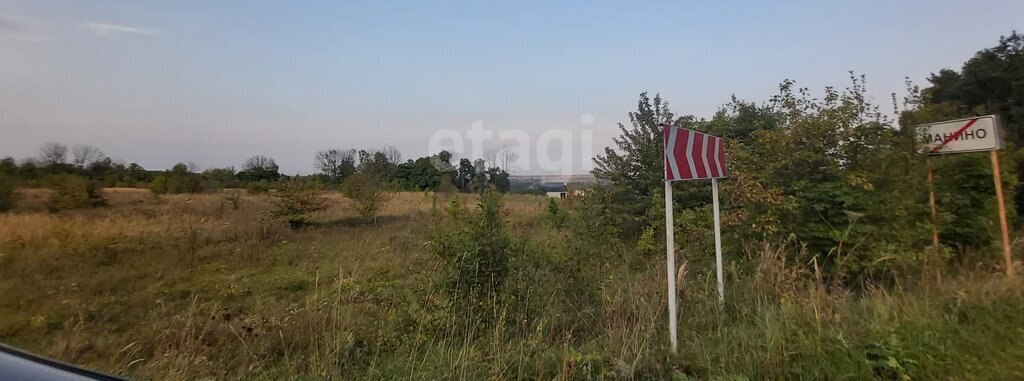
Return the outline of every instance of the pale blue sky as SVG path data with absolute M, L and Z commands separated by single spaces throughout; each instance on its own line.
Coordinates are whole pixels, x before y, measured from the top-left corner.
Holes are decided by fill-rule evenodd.
M 1024 27 L 1024 1 L 861 1 L 751 2 L 646 1 L 512 2 L 338 2 L 6 0 L 0 3 L 0 156 L 31 157 L 45 141 L 97 145 L 113 157 L 152 168 L 165 168 L 179 161 L 193 161 L 201 167 L 239 165 L 252 153 L 273 156 L 287 173 L 310 173 L 313 153 L 320 148 L 396 146 L 409 158 L 427 155 L 427 139 L 439 129 L 467 130 L 478 119 L 490 130 L 523 129 L 535 139 L 545 130 L 593 128 L 595 149 L 607 145 L 642 90 L 663 94 L 676 112 L 708 117 L 731 96 L 762 101 L 775 92 L 778 81 L 789 78 L 818 92 L 826 85 L 847 86 L 848 69 L 868 76 L 869 92 L 888 108 L 888 94 L 902 89 L 905 75 L 922 84 L 927 75 L 942 68 L 957 68 L 977 50 L 996 44 L 999 36 Z M 591 163 L 575 160 L 573 172 L 586 172 Z M 593 115 L 593 124 L 581 124 L 582 114 Z

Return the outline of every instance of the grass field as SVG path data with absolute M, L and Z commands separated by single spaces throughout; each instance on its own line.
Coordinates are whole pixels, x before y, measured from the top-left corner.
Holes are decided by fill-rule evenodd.
M 731 256 L 727 276 L 729 299 L 723 309 L 715 303 L 712 273 L 695 268 L 683 275 L 687 285 L 681 313 L 681 352 L 676 356 L 667 351 L 663 260 L 576 261 L 574 237 L 543 222 L 548 203 L 544 197 L 512 195 L 503 198 L 506 228 L 529 252 L 544 253 L 523 258 L 508 287 L 510 297 L 492 306 L 484 320 L 449 308 L 439 287 L 440 262 L 426 249 L 432 226 L 452 197 L 460 197 L 462 208 L 473 210 L 476 196 L 397 193 L 373 224 L 363 223 L 347 200 L 332 193 L 330 207 L 316 215 L 312 226 L 295 232 L 270 217 L 266 196 L 243 195 L 237 210 L 226 200 L 230 193 L 153 196 L 143 189 L 106 189 L 109 207 L 45 213 L 46 191 L 24 190 L 16 212 L 0 216 L 0 341 L 75 364 L 140 379 L 934 379 L 1024 379 L 1024 283 L 1006 280 L 994 272 L 974 271 L 948 275 L 942 284 L 911 282 L 860 292 L 818 287 L 804 264 L 789 264 L 781 259 L 788 248 L 765 244 Z M 631 258 L 634 248 L 614 246 L 608 258 Z

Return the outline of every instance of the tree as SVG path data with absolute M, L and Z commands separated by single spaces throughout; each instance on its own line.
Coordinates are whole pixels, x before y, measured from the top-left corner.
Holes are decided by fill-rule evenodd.
M 914 106 L 921 110 L 923 106 L 929 106 L 926 113 L 938 117 L 956 118 L 988 114 L 996 114 L 1001 117 L 1007 142 L 1013 147 L 1024 147 L 1024 35 L 1014 31 L 1008 36 L 1000 37 L 998 44 L 991 48 L 981 50 L 965 63 L 959 72 L 947 69 L 943 69 L 929 77 L 930 86 L 922 90 L 919 98 Z M 1024 179 L 1024 157 L 1016 155 L 1016 177 Z M 1019 214 L 1024 213 L 1024 192 L 1017 193 L 1015 210 Z M 957 214 L 959 221 L 963 222 L 971 218 L 966 215 Z M 932 122 L 939 121 L 929 119 L 924 122 Z M 955 160 L 960 161 L 969 159 L 960 158 Z
M 360 150 L 358 154 L 359 156 L 359 162 L 358 171 L 373 175 L 378 177 L 383 181 L 387 182 L 393 179 L 398 166 L 391 162 L 387 153 L 382 150 L 374 150 L 370 151 L 364 150 Z
M 322 195 L 323 186 L 316 182 L 304 181 L 297 179 L 292 179 L 283 183 L 277 192 L 273 194 L 274 198 L 272 202 L 274 206 L 273 215 L 284 220 L 291 228 L 296 229 L 308 224 L 312 213 L 326 209 L 327 201 Z
M 491 149 L 484 152 L 483 159 L 487 168 L 493 167 L 497 167 L 499 162 L 499 151 L 495 149 Z
M 14 158 L 9 156 L 0 160 L 0 174 L 6 174 L 10 176 L 13 176 L 17 174 L 19 170 L 18 166 Z
M 235 188 L 239 186 L 234 167 L 227 167 L 225 168 L 210 168 L 202 172 L 202 178 L 205 179 L 203 189 L 209 191 L 224 188 Z
M 454 171 L 454 168 L 451 163 L 452 154 L 446 150 L 442 150 L 442 151 L 432 158 L 435 158 L 435 164 L 438 168 L 439 171 Z
M 497 192 L 505 193 L 509 191 L 511 184 L 508 173 L 497 167 L 492 167 L 487 169 L 486 174 L 489 184 L 494 186 Z
M 99 148 L 88 145 L 76 145 L 72 147 L 72 163 L 79 168 L 87 168 L 90 164 L 103 158 L 105 155 Z
M 519 153 L 511 147 L 507 145 L 505 145 L 498 151 L 497 156 L 498 156 L 497 160 L 499 168 L 506 173 L 510 173 L 510 169 L 513 164 L 517 161 L 519 157 Z
M 272 181 L 277 181 L 280 177 L 279 168 L 273 158 L 261 155 L 256 155 L 249 158 L 244 164 L 241 171 L 239 173 L 239 177 L 247 181 L 257 181 L 261 180 Z
M 136 182 L 145 182 L 149 180 L 150 174 L 140 165 L 136 163 L 131 163 L 126 167 L 127 176 L 132 179 Z
M 376 223 L 376 215 L 388 200 L 391 195 L 386 182 L 379 176 L 375 173 L 371 172 L 359 171 L 348 178 L 343 185 L 342 192 L 355 203 L 357 211 L 363 217 L 367 219 L 371 219 Z
M 473 176 L 470 182 L 470 187 L 472 192 L 482 192 L 486 190 L 488 181 L 487 182 L 486 169 L 487 167 L 484 159 L 477 159 L 473 161 Z
M 398 165 L 395 177 L 399 185 L 402 189 L 418 191 L 431 190 L 437 190 L 442 182 L 442 178 L 445 174 L 441 172 L 434 166 L 430 157 L 422 157 L 414 161 L 410 160 L 405 163 Z
M 53 166 L 67 163 L 68 149 L 66 145 L 55 143 L 45 143 L 40 150 L 40 160 L 44 166 Z
M 476 174 L 475 168 L 470 160 L 466 158 L 460 160 L 456 176 L 456 185 L 461 192 L 472 192 L 472 182 Z
M 397 165 L 401 163 L 402 155 L 400 151 L 396 147 L 392 146 L 387 146 L 380 151 L 383 152 L 388 162 L 393 165 Z
M 316 167 L 320 170 L 322 175 L 329 181 L 335 183 L 342 181 L 348 176 L 355 172 L 357 156 L 355 150 L 349 150 L 329 149 L 319 151 L 316 155 Z
M 187 164 L 183 163 L 177 163 L 171 170 L 167 172 L 165 181 L 167 193 L 175 194 L 184 193 L 199 193 L 203 191 L 202 179 L 200 175 L 192 172 Z
M 607 146 L 603 155 L 596 156 L 594 160 L 595 167 L 592 172 L 595 177 L 610 184 L 611 197 L 615 200 L 614 206 L 619 210 L 611 216 L 624 234 L 637 235 L 646 227 L 651 226 L 657 228 L 660 223 L 661 210 L 658 203 L 651 200 L 660 200 L 663 193 L 662 189 L 664 158 L 662 124 L 679 124 L 684 120 L 676 121 L 667 104 L 657 94 L 652 102 L 646 92 L 640 94 L 636 112 L 628 113 L 631 127 L 627 129 L 621 122 L 618 126 L 622 134 L 613 140 L 618 150 Z

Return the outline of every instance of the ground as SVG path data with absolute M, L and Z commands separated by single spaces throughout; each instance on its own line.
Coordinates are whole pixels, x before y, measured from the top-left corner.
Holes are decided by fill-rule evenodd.
M 316 215 L 312 225 L 295 232 L 269 215 L 268 195 L 243 195 L 235 209 L 231 190 L 211 194 L 154 196 L 144 189 L 106 189 L 110 206 L 50 213 L 45 210 L 46 191 L 21 190 L 22 200 L 15 212 L 0 216 L 0 341 L 74 364 L 140 379 L 482 379 L 594 379 L 700 379 L 902 379 L 1024 379 L 1024 326 L 1024 287 L 988 271 L 950 274 L 942 284 L 901 284 L 859 292 L 823 289 L 792 274 L 771 246 L 733 257 L 737 263 L 760 263 L 756 266 L 733 266 L 728 273 L 730 300 L 722 310 L 716 305 L 710 272 L 683 274 L 689 284 L 682 306 L 679 355 L 667 351 L 662 261 L 614 261 L 568 271 L 558 266 L 514 274 L 509 287 L 512 298 L 495 306 L 490 323 L 467 323 L 467 316 L 449 309 L 440 286 L 441 263 L 427 248 L 432 228 L 455 196 L 465 210 L 473 210 L 477 196 L 397 193 L 373 223 L 358 217 L 347 199 L 330 192 L 330 208 Z M 542 196 L 509 195 L 502 201 L 507 230 L 530 250 L 547 253 L 568 252 L 573 237 L 546 222 L 549 200 Z M 559 282 L 589 278 L 588 288 Z M 627 258 L 633 248 L 606 248 Z M 556 263 L 575 263 L 571 256 Z

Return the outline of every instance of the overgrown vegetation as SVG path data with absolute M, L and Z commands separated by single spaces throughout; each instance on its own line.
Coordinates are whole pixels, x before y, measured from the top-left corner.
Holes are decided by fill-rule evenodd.
M 500 195 L 495 191 L 487 191 L 481 197 L 478 206 L 479 212 L 468 217 L 456 200 L 448 208 L 447 224 L 439 221 L 440 226 L 434 234 L 430 243 L 431 251 L 442 259 L 445 265 L 443 281 L 451 301 L 456 304 L 477 303 L 493 303 L 499 300 L 500 294 L 506 282 L 514 249 L 510 239 L 505 232 L 503 219 L 501 215 Z
M 355 203 L 355 207 L 358 212 L 364 219 L 376 221 L 376 215 L 388 200 L 391 191 L 380 175 L 369 170 L 362 170 L 348 177 L 342 187 L 343 194 Z
M 283 183 L 275 194 L 271 194 L 275 199 L 271 202 L 274 206 L 273 215 L 285 221 L 294 229 L 304 226 L 310 222 L 311 214 L 326 209 L 327 201 L 322 195 L 322 185 L 316 182 L 301 181 L 296 179 L 292 179 Z M 238 197 L 237 193 L 233 196 Z
M 52 194 L 49 199 L 49 207 L 51 211 L 57 211 L 101 206 L 106 205 L 106 201 L 99 188 L 96 184 L 83 177 L 69 174 L 56 175 L 48 179 L 48 183 L 52 191 Z
M 1018 324 L 1024 312 L 1024 282 L 1006 278 L 994 252 L 992 182 L 983 156 L 968 154 L 934 160 L 943 244 L 941 259 L 932 252 L 924 168 L 912 127 L 922 123 L 991 110 L 980 105 L 1019 106 L 1019 93 L 980 104 L 969 86 L 933 82 L 926 90 L 910 85 L 897 121 L 866 100 L 865 78 L 852 75 L 849 89 L 827 88 L 819 98 L 785 80 L 776 96 L 762 103 L 734 99 L 709 120 L 673 114 L 664 100 L 643 94 L 616 144 L 596 160 L 600 185 L 567 203 L 530 195 L 501 195 L 502 173 L 465 159 L 454 165 L 446 151 L 428 159 L 445 164 L 430 170 L 422 159 L 399 163 L 397 151 L 326 151 L 317 157 L 330 185 L 343 181 L 342 198 L 305 179 L 272 178 L 273 161 L 256 158 L 241 172 L 277 187 L 269 195 L 175 194 L 207 176 L 183 166 L 162 174 L 168 195 L 152 199 L 145 190 L 107 189 L 110 208 L 69 210 L 56 214 L 23 212 L 0 214 L 0 341 L 78 364 L 141 379 L 779 379 L 1018 379 L 1024 375 L 1024 344 Z M 696 129 L 727 137 L 731 175 L 722 182 L 726 299 L 720 305 L 716 295 L 708 185 L 678 182 L 675 204 L 680 268 L 664 268 L 661 123 Z M 964 83 L 978 80 L 979 65 L 1020 68 L 1020 37 L 1015 34 L 967 64 Z M 53 182 L 55 202 L 82 205 L 101 193 L 84 177 L 61 173 Z M 680 349 L 671 354 L 666 333 L 665 273 L 679 280 Z M 67 148 L 49 144 L 41 155 L 52 169 L 66 161 Z M 417 190 L 455 188 L 464 193 L 389 192 L 397 181 Z M 288 229 L 268 216 L 277 216 L 296 226 L 309 223 L 314 215 L 325 222 L 309 229 Z M 20 203 L 45 202 L 44 190 L 24 189 Z M 1003 177 L 1012 191 L 1017 168 L 1009 164 Z M 1005 163 L 1018 158 L 1014 146 L 1003 152 Z M 932 265 L 944 270 L 942 280 L 929 276 Z M 381 215 L 376 224 L 348 223 Z M 1006 128 L 1019 132 L 1019 119 L 1012 119 Z

